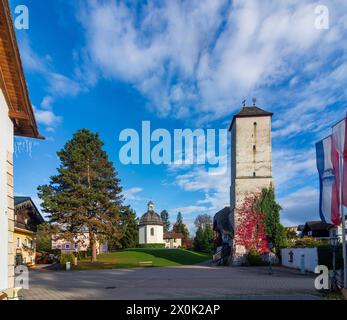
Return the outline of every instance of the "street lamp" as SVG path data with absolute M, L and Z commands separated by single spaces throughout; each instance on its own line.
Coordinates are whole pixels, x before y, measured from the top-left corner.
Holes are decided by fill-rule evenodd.
M 333 256 L 333 270 L 332 281 L 331 286 L 333 291 L 335 291 L 337 290 L 337 286 L 336 269 L 336 253 L 339 239 L 337 239 L 339 238 L 335 236 L 330 238 L 330 244 L 332 248 Z

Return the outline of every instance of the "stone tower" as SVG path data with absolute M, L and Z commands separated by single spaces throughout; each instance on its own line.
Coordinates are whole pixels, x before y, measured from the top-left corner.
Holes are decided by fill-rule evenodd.
M 234 242 L 237 235 L 238 222 L 238 208 L 241 208 L 246 197 L 260 191 L 265 187 L 269 187 L 273 185 L 272 168 L 271 122 L 273 113 L 268 112 L 256 107 L 255 104 L 250 107 L 243 107 L 239 113 L 235 115 L 230 126 L 231 138 L 231 176 L 230 199 L 231 222 L 234 232 Z M 235 245 L 233 255 L 233 263 L 238 264 L 246 252 L 243 246 Z

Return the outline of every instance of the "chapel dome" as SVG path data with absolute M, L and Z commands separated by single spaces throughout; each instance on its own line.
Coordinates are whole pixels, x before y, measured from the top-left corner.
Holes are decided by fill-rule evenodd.
M 146 213 L 142 216 L 139 222 L 139 226 L 144 225 L 158 225 L 162 226 L 163 224 L 162 220 L 159 214 L 157 214 L 154 210 L 154 205 L 152 201 L 151 200 L 148 204 L 148 209 Z

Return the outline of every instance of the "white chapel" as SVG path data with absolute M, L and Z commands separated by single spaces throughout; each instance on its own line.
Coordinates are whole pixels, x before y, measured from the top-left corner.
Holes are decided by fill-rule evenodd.
M 151 200 L 148 204 L 148 208 L 146 213 L 142 216 L 139 222 L 139 245 L 152 244 L 164 244 L 163 226 L 163 222 L 159 214 L 154 211 L 154 205 Z

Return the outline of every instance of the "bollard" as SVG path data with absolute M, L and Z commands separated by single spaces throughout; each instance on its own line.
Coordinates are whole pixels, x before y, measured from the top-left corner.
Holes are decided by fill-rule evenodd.
M 66 271 L 70 271 L 71 267 L 71 263 L 70 262 L 66 262 Z
M 301 256 L 301 273 L 303 273 L 304 275 L 305 271 L 305 256 L 303 253 Z

